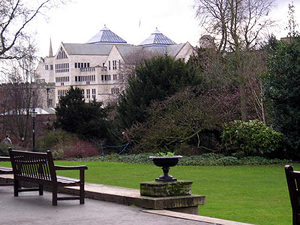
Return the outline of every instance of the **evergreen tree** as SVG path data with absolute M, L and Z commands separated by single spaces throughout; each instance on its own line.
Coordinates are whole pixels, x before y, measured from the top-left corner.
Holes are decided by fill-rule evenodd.
M 300 65 L 299 67 L 300 59 L 300 38 L 294 38 L 291 43 L 287 42 L 280 42 L 271 55 L 268 65 L 269 70 L 269 74 L 264 83 L 267 98 L 270 102 L 270 110 L 272 117 L 272 122 L 275 129 L 281 132 L 284 136 L 289 155 L 298 159 L 300 158 Z
M 71 87 L 68 91 L 66 95 L 61 97 L 59 103 L 58 107 L 56 109 L 56 113 L 57 119 L 55 125 L 57 127 L 59 127 L 69 132 L 75 133 L 81 136 L 88 138 L 102 138 L 106 136 L 106 124 L 105 120 L 106 114 L 105 110 L 101 107 L 103 103 L 99 103 L 94 100 L 93 102 L 85 103 L 83 94 L 81 89 Z
M 172 95 L 185 86 L 197 83 L 196 71 L 181 60 L 175 60 L 168 56 L 159 56 L 145 61 L 135 69 L 136 76 L 129 79 L 128 86 L 125 92 L 120 97 L 117 109 L 117 118 L 121 127 L 128 128 L 135 122 L 144 122 L 147 117 L 146 109 L 153 100 L 163 100 L 168 96 Z

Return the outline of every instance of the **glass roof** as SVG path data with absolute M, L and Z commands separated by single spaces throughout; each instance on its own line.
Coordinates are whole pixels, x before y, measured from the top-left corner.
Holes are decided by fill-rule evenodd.
M 156 28 L 156 30 L 145 40 L 139 45 L 141 45 L 145 46 L 145 45 L 149 46 L 149 45 L 153 46 L 158 45 L 172 45 L 176 44 L 176 43 L 167 37 L 163 34 Z
M 126 41 L 117 35 L 109 29 L 104 24 L 104 28 L 100 30 L 97 34 L 90 39 L 87 43 L 92 43 L 99 44 L 104 43 L 102 44 L 117 43 L 127 43 Z

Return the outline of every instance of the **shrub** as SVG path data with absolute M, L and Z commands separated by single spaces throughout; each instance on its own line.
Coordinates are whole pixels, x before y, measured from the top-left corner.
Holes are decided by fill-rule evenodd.
M 3 142 L 0 142 L 0 156 L 8 156 L 8 150 L 10 146 L 11 148 L 11 146 Z
M 221 154 L 210 153 L 206 153 L 201 155 L 187 156 L 182 157 L 179 161 L 177 165 L 194 166 L 220 166 L 243 165 L 261 165 L 280 164 L 284 165 L 290 163 L 290 161 L 277 159 L 267 159 L 262 157 L 256 156 L 250 156 L 239 159 L 235 157 L 229 156 L 225 156 Z M 153 164 L 152 160 L 148 157 L 156 154 L 150 153 L 142 153 L 144 154 L 139 154 L 123 155 L 113 154 L 102 156 L 97 156 L 83 159 L 79 158 L 75 158 L 74 160 L 81 161 L 109 161 L 126 163 L 149 164 Z
M 46 150 L 51 149 L 56 146 L 63 145 L 68 145 L 77 138 L 73 135 L 69 133 L 59 129 L 58 129 L 48 133 L 44 136 L 38 139 L 37 142 L 37 148 L 41 150 Z
M 238 120 L 225 124 L 222 135 L 222 139 L 223 145 L 227 154 L 239 157 L 246 156 L 271 156 L 281 147 L 282 139 L 282 134 L 276 131 L 269 127 L 264 123 L 257 120 L 253 120 L 248 122 L 245 122 Z
M 79 139 L 76 135 L 66 132 L 62 130 L 56 130 L 50 132 L 43 137 L 38 139 L 37 150 L 42 151 L 51 150 L 55 159 L 71 158 L 75 157 L 76 158 L 82 158 L 94 156 L 99 154 L 98 148 L 89 142 Z

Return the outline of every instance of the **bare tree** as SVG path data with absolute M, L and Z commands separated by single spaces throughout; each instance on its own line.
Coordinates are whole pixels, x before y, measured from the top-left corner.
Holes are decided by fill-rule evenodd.
M 2 120 L 1 120 L 3 131 L 6 133 L 10 133 L 15 140 L 19 140 L 23 137 L 27 142 L 31 136 L 30 132 L 31 118 L 30 113 L 32 109 L 37 107 L 39 103 L 40 89 L 38 85 L 34 82 L 36 79 L 35 69 L 37 60 L 35 56 L 36 50 L 28 37 L 27 41 L 28 45 L 28 49 L 26 49 L 26 54 L 20 60 L 5 60 L 5 71 L 0 71 L 6 75 L 5 83 L 1 85 L 1 96 L 2 100 L 0 103 L 1 114 Z
M 24 45 L 24 39 L 27 39 L 30 35 L 26 33 L 26 29 L 31 22 L 40 14 L 42 14 L 44 10 L 48 9 L 54 6 L 58 3 L 62 3 L 62 0 L 39 0 L 35 1 L 23 0 L 1 0 L 0 3 L 0 59 L 19 59 L 23 57 L 27 54 L 27 50 L 29 46 Z
M 195 0 L 196 14 L 200 21 L 200 25 L 205 29 L 207 33 L 215 37 L 218 43 L 218 51 L 225 52 L 223 51 L 230 50 L 235 51 L 238 49 L 245 49 L 247 50 L 252 49 L 256 46 L 262 35 L 264 30 L 266 30 L 269 26 L 273 24 L 273 21 L 267 17 L 274 0 Z
M 247 109 L 247 102 L 246 85 L 247 79 L 245 71 L 249 51 L 255 50 L 257 45 L 260 41 L 268 27 L 272 25 L 273 21 L 268 18 L 268 14 L 274 1 L 274 0 L 196 0 L 196 14 L 200 21 L 201 26 L 205 28 L 208 33 L 216 38 L 217 42 L 217 50 L 221 53 L 230 52 L 231 64 L 231 74 L 233 78 L 238 84 L 240 95 L 240 103 L 242 120 L 247 120 L 248 116 Z
M 286 28 L 286 29 L 288 32 L 288 36 L 290 39 L 290 40 L 294 37 L 299 36 L 299 31 L 297 31 L 298 24 L 295 18 L 295 7 L 293 2 L 291 2 L 288 6 L 288 24 Z

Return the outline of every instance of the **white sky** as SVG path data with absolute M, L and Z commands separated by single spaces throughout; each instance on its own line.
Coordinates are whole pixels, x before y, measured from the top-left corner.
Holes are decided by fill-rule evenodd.
M 193 46 L 197 45 L 199 39 L 202 34 L 201 29 L 195 16 L 194 4 L 194 0 L 96 0 L 72 0 L 72 2 L 52 11 L 48 15 L 48 20 L 40 18 L 34 22 L 32 28 L 36 33 L 36 42 L 39 49 L 39 55 L 44 56 L 48 55 L 50 38 L 51 36 L 53 49 L 55 54 L 61 42 L 70 43 L 85 43 L 101 29 L 106 25 L 110 29 L 130 44 L 139 44 L 149 36 L 154 31 L 156 27 L 165 35 L 177 43 L 182 43 L 189 41 Z M 278 26 L 271 30 L 278 38 L 286 36 L 287 32 L 284 28 L 287 24 L 288 3 L 292 0 L 276 0 L 276 4 L 271 12 L 271 16 L 278 22 Z M 297 23 L 300 24 L 300 0 L 294 0 Z

